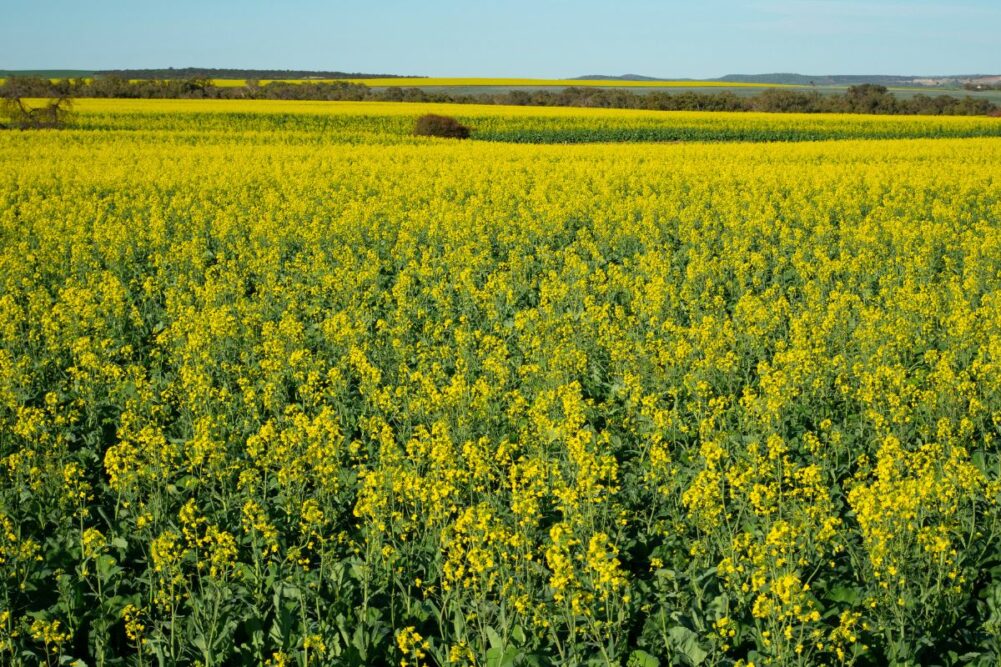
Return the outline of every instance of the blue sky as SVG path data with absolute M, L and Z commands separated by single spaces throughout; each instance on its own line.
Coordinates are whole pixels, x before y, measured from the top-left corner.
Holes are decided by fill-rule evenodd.
M 331 70 L 447 76 L 518 76 L 567 77 L 591 73 L 612 74 L 632 73 L 668 77 L 713 77 L 731 73 L 799 72 L 809 74 L 924 74 L 1001 73 L 1001 0 L 752 0 L 745 2 L 722 0 L 605 0 L 354 0 L 261 2 L 228 0 L 175 0 L 168 2 L 104 0 L 0 0 L 0 69 L 69 68 L 87 69 L 197 66 Z

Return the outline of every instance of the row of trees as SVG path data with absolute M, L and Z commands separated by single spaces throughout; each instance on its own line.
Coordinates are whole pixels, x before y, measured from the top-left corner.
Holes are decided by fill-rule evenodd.
M 0 89 L 0 95 L 26 97 L 183 98 L 438 102 L 546 106 L 566 106 L 658 110 L 759 111 L 771 112 L 960 115 L 1001 114 L 1001 107 L 983 98 L 917 95 L 906 99 L 892 94 L 885 86 L 870 84 L 851 86 L 843 94 L 822 94 L 816 91 L 779 88 L 765 90 L 755 95 L 739 96 L 731 92 L 636 93 L 627 90 L 586 87 L 571 87 L 560 90 L 515 90 L 491 94 L 463 95 L 412 88 L 391 87 L 377 90 L 361 84 L 342 82 L 320 82 L 292 83 L 276 81 L 263 85 L 252 79 L 242 86 L 216 86 L 211 79 L 197 78 L 154 80 L 133 80 L 117 77 L 107 77 L 90 80 L 50 80 L 24 77 L 8 80 Z
M 593 88 L 569 88 L 559 92 L 541 91 L 532 92 L 516 91 L 495 97 L 495 103 L 552 106 L 576 106 L 657 110 L 750 111 L 801 113 L 853 113 L 909 115 L 986 115 L 998 112 L 1000 108 L 988 100 L 967 96 L 960 98 L 947 95 L 931 96 L 918 94 L 910 98 L 897 97 L 882 85 L 862 84 L 849 87 L 846 92 L 839 94 L 823 94 L 819 92 L 784 89 L 767 89 L 754 95 L 738 96 L 731 92 L 707 93 L 688 91 L 676 94 L 658 93 L 638 94 L 621 90 Z
M 51 80 L 39 77 L 13 77 L 6 80 L 0 88 L 0 95 L 7 97 L 48 97 L 141 98 L 159 99 L 166 98 L 191 98 L 214 97 L 213 91 L 218 89 L 209 78 L 194 78 L 151 80 L 132 80 L 119 77 L 105 77 L 94 79 L 71 79 Z

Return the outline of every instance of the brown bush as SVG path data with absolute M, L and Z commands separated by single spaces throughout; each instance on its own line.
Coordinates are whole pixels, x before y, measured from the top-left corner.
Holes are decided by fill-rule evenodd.
M 414 130 L 414 134 L 418 136 L 429 136 L 464 139 L 469 138 L 471 130 L 454 118 L 446 116 L 431 114 L 427 114 L 418 118 Z

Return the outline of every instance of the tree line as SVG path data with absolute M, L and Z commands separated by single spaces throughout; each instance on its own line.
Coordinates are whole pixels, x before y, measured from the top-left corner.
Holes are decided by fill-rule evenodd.
M 811 90 L 767 89 L 754 95 L 740 96 L 728 91 L 707 93 L 694 91 L 638 93 L 626 90 L 589 87 L 570 87 L 559 90 L 514 90 L 498 93 L 460 94 L 416 88 L 389 87 L 377 90 L 359 83 L 339 82 L 312 82 L 294 83 L 273 81 L 263 85 L 251 78 L 242 86 L 218 86 L 209 78 L 152 79 L 132 80 L 123 77 L 109 76 L 93 79 L 65 79 L 53 81 L 34 77 L 12 77 L 0 85 L 1 97 L 78 97 L 150 99 L 178 98 L 357 101 L 429 102 L 663 110 L 894 114 L 905 115 L 1000 115 L 1001 107 L 983 98 L 917 95 L 909 98 L 898 97 L 882 85 L 862 84 L 849 87 L 844 93 L 826 94 Z

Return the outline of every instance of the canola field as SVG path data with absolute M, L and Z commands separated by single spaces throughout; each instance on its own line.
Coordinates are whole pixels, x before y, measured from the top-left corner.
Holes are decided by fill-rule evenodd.
M 995 665 L 1001 657 L 1001 171 L 998 120 L 673 114 L 455 107 L 450 111 L 488 135 L 464 142 L 407 136 L 414 118 L 436 106 L 307 103 L 82 101 L 72 130 L 0 133 L 0 665 L 539 665 Z M 614 130 L 700 128 L 707 143 L 524 144 L 510 137 L 542 127 Z M 773 141 L 795 133 L 828 141 Z
M 736 112 L 667 112 L 556 107 L 507 107 L 492 105 L 409 104 L 395 102 L 247 101 L 223 100 L 77 100 L 78 120 L 79 129 L 142 133 L 146 141 L 203 145 L 208 142 L 286 144 L 421 144 L 424 140 L 410 136 L 417 116 L 426 112 L 453 116 L 472 127 L 475 140 L 540 144 L 559 143 L 642 142 L 812 141 L 838 139 L 1001 137 L 1001 122 L 997 118 L 954 116 L 866 116 L 855 114 L 779 114 Z

